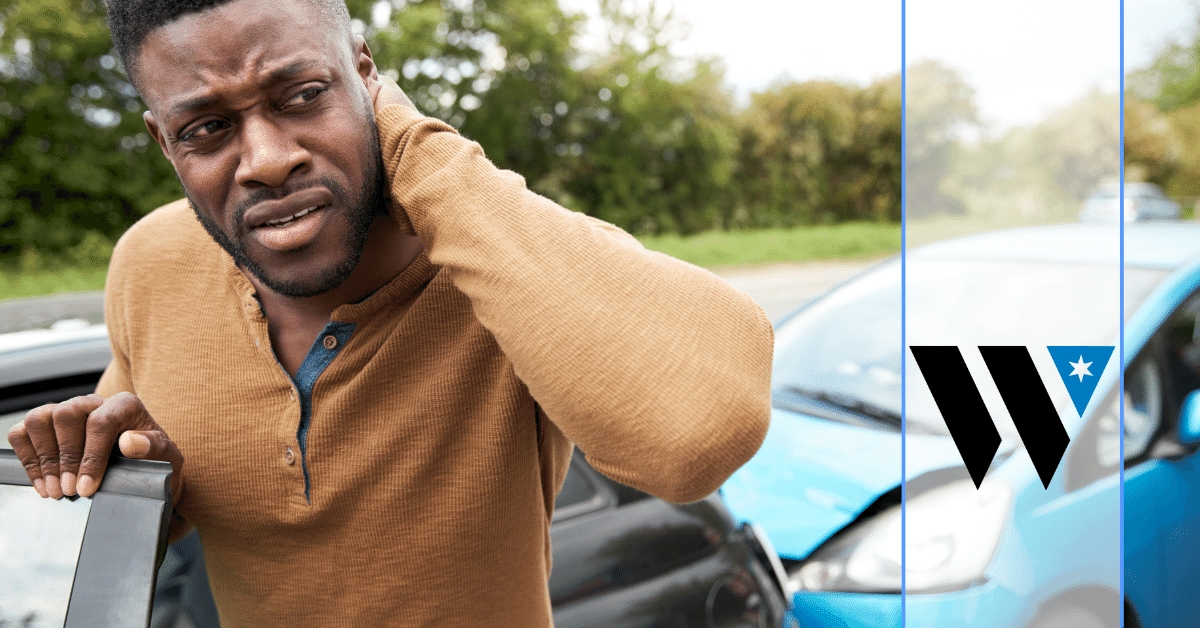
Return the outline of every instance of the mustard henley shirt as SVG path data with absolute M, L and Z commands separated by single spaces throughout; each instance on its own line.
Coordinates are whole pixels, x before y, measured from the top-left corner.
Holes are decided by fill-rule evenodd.
M 311 413 L 302 433 L 300 391 L 273 355 L 266 322 L 249 281 L 201 226 L 183 199 L 162 207 L 132 226 L 116 246 L 106 288 L 106 312 L 114 356 L 97 393 L 134 392 L 184 454 L 183 489 L 176 504 L 176 535 L 189 525 L 198 529 L 223 627 L 272 626 L 551 626 L 549 521 L 574 443 L 603 474 L 674 502 L 694 501 L 712 492 L 757 450 L 768 428 L 772 330 L 760 307 L 708 272 L 644 248 L 627 233 L 529 192 L 520 176 L 491 165 L 478 147 L 441 122 L 395 105 L 377 118 L 395 220 L 423 241 L 426 252 L 370 298 L 335 309 L 331 323 L 346 332 L 311 386 Z

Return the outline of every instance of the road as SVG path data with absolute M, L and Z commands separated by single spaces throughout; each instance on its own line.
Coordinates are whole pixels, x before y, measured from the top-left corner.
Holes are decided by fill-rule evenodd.
M 821 294 L 829 288 L 855 275 L 876 262 L 876 260 L 825 260 L 797 263 L 784 263 L 752 268 L 719 269 L 715 272 L 737 289 L 751 296 L 764 310 L 770 320 L 777 321 L 802 303 Z
M 784 263 L 752 268 L 717 269 L 716 273 L 736 288 L 748 294 L 761 306 L 772 321 L 776 321 L 799 305 L 869 266 L 874 261 L 850 260 L 832 260 L 797 263 Z M 76 318 L 98 323 L 103 321 L 103 293 L 98 292 L 64 293 L 50 296 L 7 300 L 0 301 L 0 333 L 46 327 L 60 320 Z
M 49 296 L 0 300 L 0 333 L 47 327 L 56 322 L 66 319 L 83 319 L 93 323 L 103 323 L 103 294 L 99 290 L 94 292 L 62 293 Z

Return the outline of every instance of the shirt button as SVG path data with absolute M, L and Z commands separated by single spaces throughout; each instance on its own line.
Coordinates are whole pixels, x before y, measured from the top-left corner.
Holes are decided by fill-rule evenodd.
M 293 465 L 295 461 L 295 457 L 292 448 L 288 447 L 284 455 L 284 459 L 285 463 L 289 465 Z
M 332 350 L 337 347 L 338 341 L 336 337 L 332 335 L 328 335 L 324 338 L 323 343 L 324 347 L 328 350 Z

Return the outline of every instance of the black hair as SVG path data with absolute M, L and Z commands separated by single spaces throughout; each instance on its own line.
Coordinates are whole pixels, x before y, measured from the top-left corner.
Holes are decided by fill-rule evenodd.
M 108 23 L 113 43 L 131 81 L 138 87 L 136 72 L 137 59 L 146 37 L 155 30 L 187 14 L 197 13 L 229 3 L 234 0 L 106 0 Z M 307 0 L 319 8 L 323 16 L 349 33 L 350 17 L 344 0 Z

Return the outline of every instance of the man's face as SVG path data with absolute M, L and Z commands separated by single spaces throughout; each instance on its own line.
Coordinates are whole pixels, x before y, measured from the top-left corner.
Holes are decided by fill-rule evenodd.
M 184 16 L 151 32 L 141 48 L 137 70 L 141 92 L 149 107 L 146 123 L 176 170 L 197 215 L 212 237 L 244 268 L 275 292 L 292 297 L 312 296 L 338 287 L 350 274 L 359 260 L 372 220 L 387 213 L 382 165 L 372 104 L 363 80 L 375 69 L 364 44 L 353 50 L 348 35 L 307 1 L 237 0 L 214 8 Z

